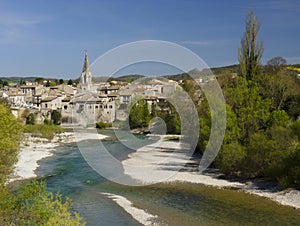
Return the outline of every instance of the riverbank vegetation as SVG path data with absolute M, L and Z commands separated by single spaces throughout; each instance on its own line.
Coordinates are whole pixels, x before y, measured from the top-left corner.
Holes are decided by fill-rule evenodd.
M 38 132 L 40 134 L 46 132 L 47 136 L 57 129 L 53 124 L 50 130 L 48 125 L 28 125 L 24 128 L 20 122 L 11 114 L 8 106 L 0 103 L 0 125 L 1 129 L 0 138 L 0 225 L 85 225 L 81 221 L 81 219 L 77 213 L 71 211 L 71 203 L 69 199 L 63 199 L 61 195 L 54 195 L 46 190 L 46 184 L 43 182 L 40 183 L 35 181 L 21 185 L 8 184 L 9 177 L 13 171 L 13 168 L 18 159 L 19 146 L 21 139 L 21 134 L 23 130 L 34 134 Z
M 260 24 L 255 14 L 251 11 L 247 15 L 244 35 L 241 40 L 241 46 L 238 52 L 239 64 L 221 68 L 213 69 L 225 98 L 227 115 L 225 136 L 220 150 L 213 164 L 217 168 L 229 178 L 267 178 L 275 181 L 283 187 L 293 187 L 300 188 L 300 86 L 299 71 L 292 66 L 287 65 L 287 61 L 281 57 L 275 57 L 269 60 L 266 65 L 260 64 L 264 49 L 262 43 L 258 38 Z M 129 121 L 131 128 L 143 127 L 156 122 L 154 117 L 158 117 L 164 121 L 167 134 L 181 134 L 180 117 L 168 102 L 163 102 L 164 106 L 159 106 L 157 111 L 154 105 L 149 108 L 141 100 L 130 109 Z M 211 130 L 211 114 L 209 104 L 196 81 L 192 79 L 185 79 L 182 86 L 192 99 L 198 111 L 200 127 L 200 134 L 196 151 L 202 154 L 207 146 Z M 208 78 L 202 85 L 209 86 L 210 82 Z
M 180 119 L 179 115 L 176 110 L 169 102 L 157 103 L 158 109 L 154 103 L 150 107 L 145 100 L 141 99 L 132 104 L 129 108 L 129 121 L 130 129 L 135 129 L 148 130 L 149 125 L 151 131 L 151 127 L 160 127 L 161 119 L 164 123 L 166 128 L 161 131 L 155 131 L 158 133 L 177 134 L 181 134 L 181 128 Z
M 85 224 L 81 223 L 81 219 L 77 212 L 71 212 L 71 201 L 67 198 L 65 199 L 59 194 L 54 195 L 46 190 L 46 186 L 45 182 L 32 181 L 32 182 L 26 184 L 19 187 L 17 191 L 11 192 L 9 190 L 2 186 L 0 194 L 1 199 L 0 218 L 0 224 L 3 225 L 68 225 L 76 226 Z
M 64 132 L 64 130 L 62 127 L 52 124 L 42 124 L 30 125 L 30 124 L 24 126 L 23 131 L 25 133 L 31 133 L 32 136 L 36 137 L 45 138 L 49 140 L 53 139 L 55 135 L 55 134 Z
M 97 123 L 96 124 L 96 128 L 99 129 L 103 129 L 112 127 L 112 123 L 108 123 L 101 121 Z
M 150 118 L 150 113 L 147 102 L 143 99 L 139 99 L 141 100 L 133 101 L 133 103 L 129 108 L 129 121 L 130 129 L 143 128 L 148 127 L 150 122 L 151 116 Z
M 297 78 L 297 74 L 286 66 L 286 60 L 280 57 L 269 60 L 266 66 L 262 66 L 260 62 L 263 51 L 262 43 L 258 40 L 259 22 L 252 11 L 247 15 L 246 24 L 246 30 L 241 41 L 241 47 L 239 50 L 239 67 L 237 71 L 233 73 L 225 70 L 217 75 L 218 79 L 226 100 L 227 118 L 227 128 L 222 147 L 214 163 L 214 165 L 229 177 L 242 177 L 247 178 L 266 177 L 275 180 L 283 187 L 287 187 L 292 186 L 300 188 L 300 118 L 300 82 Z M 203 95 L 201 103 L 198 107 L 200 122 L 200 137 L 198 145 L 198 151 L 203 153 L 209 138 L 211 121 L 209 107 Z M 186 89 L 193 98 L 194 88 Z
M 9 107 L 6 105 L 0 104 L 0 161 L 0 183 L 4 183 L 8 178 L 13 169 L 13 165 L 17 162 L 18 154 L 19 144 L 21 140 L 21 136 L 22 126 L 17 120 L 10 112 Z
M 21 119 L 21 121 L 25 122 L 25 124 L 23 128 L 23 132 L 26 133 L 31 133 L 32 136 L 36 137 L 45 138 L 50 140 L 54 138 L 55 134 L 59 133 L 64 132 L 64 129 L 59 126 L 61 123 L 61 113 L 57 110 L 53 110 L 49 112 L 50 116 L 49 120 L 48 118 L 44 119 L 44 120 L 43 124 L 39 123 L 37 123 L 37 113 L 31 113 L 27 108 L 23 113 Z

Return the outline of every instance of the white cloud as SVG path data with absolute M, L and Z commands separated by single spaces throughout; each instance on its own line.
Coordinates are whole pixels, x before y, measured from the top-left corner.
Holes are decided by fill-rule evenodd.
M 25 14 L 12 12 L 4 11 L 0 10 L 0 25 L 5 26 L 27 26 L 39 24 L 43 22 L 47 21 L 51 19 L 52 18 L 46 15 L 30 14 Z
M 0 43 L 5 44 L 10 44 L 18 42 L 20 40 L 26 36 L 29 32 L 27 32 L 29 28 L 30 29 L 35 26 L 51 19 L 49 16 L 41 15 L 32 15 L 18 14 L 13 12 L 3 11 L 2 13 L 0 9 Z

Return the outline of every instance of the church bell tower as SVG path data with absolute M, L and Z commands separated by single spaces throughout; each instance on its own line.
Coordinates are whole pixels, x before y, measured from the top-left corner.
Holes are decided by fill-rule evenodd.
M 88 55 L 86 50 L 85 55 L 85 56 L 83 68 L 82 70 L 80 83 L 81 85 L 82 91 L 89 91 L 91 89 L 92 83 L 92 75 L 89 64 L 88 59 Z

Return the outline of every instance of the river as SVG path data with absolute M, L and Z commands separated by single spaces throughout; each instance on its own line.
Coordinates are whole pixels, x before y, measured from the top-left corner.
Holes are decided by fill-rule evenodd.
M 36 171 L 37 175 L 47 180 L 47 189 L 53 192 L 59 192 L 69 197 L 73 200 L 74 209 L 79 212 L 88 225 L 141 225 L 135 220 L 125 211 L 112 200 L 101 193 L 106 192 L 123 196 L 132 201 L 137 208 L 143 209 L 152 214 L 159 216 L 154 222 L 159 225 L 300 225 L 300 211 L 290 207 L 282 206 L 270 200 L 245 193 L 241 191 L 226 189 L 220 189 L 187 183 L 167 184 L 163 184 L 140 187 L 123 186 L 109 181 L 99 175 L 86 163 L 77 147 L 77 143 L 71 143 L 57 147 L 53 156 L 44 159 L 39 162 L 40 166 Z M 113 151 L 113 155 L 120 159 L 124 159 L 132 150 L 127 149 L 117 140 L 111 140 L 109 141 L 102 141 L 107 145 L 108 149 Z M 97 146 L 97 141 L 90 140 L 88 141 L 81 141 L 83 145 L 87 145 L 92 148 Z

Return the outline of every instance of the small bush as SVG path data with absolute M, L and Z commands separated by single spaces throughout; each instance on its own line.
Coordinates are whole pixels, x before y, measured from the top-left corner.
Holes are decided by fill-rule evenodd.
M 163 138 L 165 139 L 163 140 L 168 141 L 179 141 L 180 140 L 180 136 L 167 136 Z
M 44 124 L 47 125 L 51 125 L 53 123 L 48 119 L 44 119 Z
M 101 121 L 97 123 L 96 124 L 96 128 L 100 129 L 104 129 L 110 127 L 112 127 L 112 124 L 110 123 L 106 123 Z
M 26 124 L 28 125 L 32 125 L 36 124 L 36 119 L 37 115 L 33 113 L 30 113 L 26 118 Z

